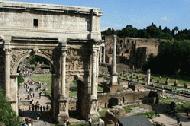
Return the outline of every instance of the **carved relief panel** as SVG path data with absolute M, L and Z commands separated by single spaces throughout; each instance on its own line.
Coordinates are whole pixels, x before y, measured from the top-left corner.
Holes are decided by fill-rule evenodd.
M 11 61 L 10 66 L 10 71 L 12 75 L 14 71 L 14 69 L 17 69 L 14 67 L 17 67 L 17 65 L 21 59 L 22 58 L 29 54 L 30 52 L 30 50 L 22 50 L 18 49 L 16 50 L 11 50 L 11 56 L 10 63 Z
M 84 45 L 79 45 L 75 46 L 68 46 L 67 53 L 66 65 L 67 81 L 71 81 L 74 80 L 74 76 L 79 76 L 77 77 L 83 78 L 83 77 L 85 73 L 85 72 L 89 71 L 89 66 L 88 68 L 89 64 L 90 58 L 89 48 L 85 48 Z
M 48 58 L 48 60 L 52 60 L 50 62 L 52 61 L 53 50 L 38 50 L 32 49 L 34 50 L 28 49 L 12 49 L 11 52 L 11 56 L 10 63 L 11 61 L 10 71 L 12 75 L 15 71 L 14 70 L 18 68 L 15 68 L 19 66 L 17 66 L 22 58 L 24 59 L 25 58 L 28 56 L 33 55 L 37 55 Z

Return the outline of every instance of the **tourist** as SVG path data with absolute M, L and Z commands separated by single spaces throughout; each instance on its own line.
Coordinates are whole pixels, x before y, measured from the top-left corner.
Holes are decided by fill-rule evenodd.
M 30 96 L 28 94 L 27 96 L 27 100 L 30 100 Z
M 37 111 L 37 106 L 36 103 L 34 109 L 35 107 L 35 111 Z
M 177 124 L 180 126 L 181 122 L 179 117 L 177 115 L 176 120 L 177 118 Z
M 42 92 L 39 93 L 39 98 L 41 98 L 41 96 Z
M 40 109 L 39 105 L 37 105 L 37 111 L 41 110 Z
M 49 109 L 48 103 L 46 106 L 46 111 L 50 110 Z
M 40 107 L 40 110 L 42 113 L 43 109 L 42 104 Z
M 33 95 L 33 99 L 35 96 L 34 91 L 32 95 Z
M 32 111 L 34 111 L 35 107 L 33 103 L 32 106 Z
M 44 107 L 46 106 L 43 106 L 43 110 L 44 112 L 46 108 Z

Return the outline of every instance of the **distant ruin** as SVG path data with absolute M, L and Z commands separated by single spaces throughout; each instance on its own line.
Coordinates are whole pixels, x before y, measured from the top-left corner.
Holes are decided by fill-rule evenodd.
M 156 56 L 158 55 L 159 41 L 158 39 L 139 38 L 131 38 L 125 37 L 127 38 L 121 38 L 117 37 L 117 63 L 123 63 L 128 65 L 132 68 L 134 66 L 137 68 L 141 68 L 142 66 L 147 60 L 149 56 Z M 111 36 L 104 36 L 105 40 L 106 59 L 107 64 L 112 62 L 112 55 L 113 37 Z

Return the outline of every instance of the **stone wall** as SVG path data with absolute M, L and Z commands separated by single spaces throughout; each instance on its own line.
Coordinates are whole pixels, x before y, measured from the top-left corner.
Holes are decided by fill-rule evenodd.
M 126 91 L 128 92 L 119 92 L 114 94 L 108 93 L 103 93 L 98 95 L 98 97 L 99 107 L 106 108 L 108 107 L 109 101 L 112 98 L 117 98 L 119 102 L 119 104 L 129 104 L 142 102 L 143 98 L 148 95 L 149 92 L 130 92 Z
M 58 5 L 36 4 L 25 3 L 11 2 L 1 2 L 0 5 L 0 35 L 6 36 L 8 35 L 34 37 L 47 37 L 51 35 L 52 38 L 63 38 L 68 39 L 66 38 L 79 39 L 88 39 L 91 33 L 93 32 L 93 36 L 92 34 L 91 37 L 101 40 L 100 27 L 100 23 L 99 19 L 100 19 L 101 12 L 99 9 L 93 8 L 71 7 Z

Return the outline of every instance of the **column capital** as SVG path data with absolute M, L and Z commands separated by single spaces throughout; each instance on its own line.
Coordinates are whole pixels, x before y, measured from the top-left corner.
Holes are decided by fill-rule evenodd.
M 66 44 L 62 44 L 61 47 L 61 52 L 62 56 L 65 56 L 66 58 L 67 54 L 67 45 Z
M 151 70 L 149 68 L 147 71 L 147 74 L 150 74 L 151 72 Z
M 100 50 L 100 46 L 99 45 L 93 44 L 93 48 L 91 49 L 96 50 Z
M 117 38 L 117 34 L 116 36 L 114 33 L 113 38 Z
M 10 54 L 12 50 L 9 48 L 3 48 L 3 50 L 4 50 L 6 55 L 9 55 Z

